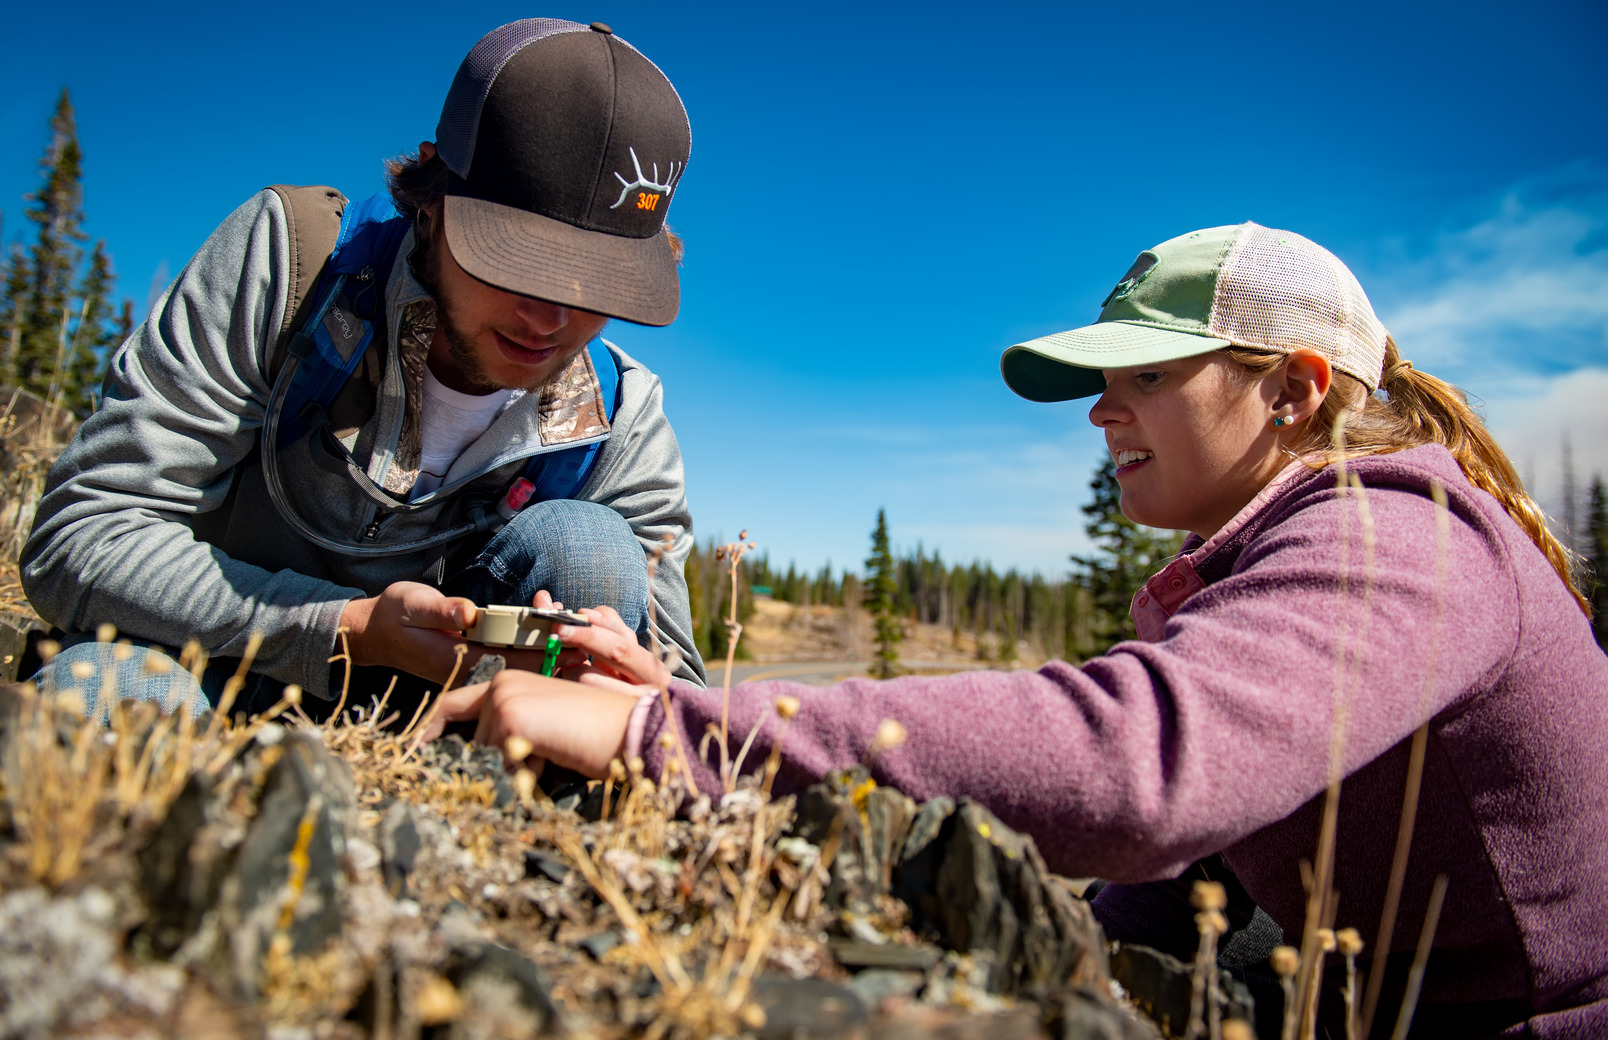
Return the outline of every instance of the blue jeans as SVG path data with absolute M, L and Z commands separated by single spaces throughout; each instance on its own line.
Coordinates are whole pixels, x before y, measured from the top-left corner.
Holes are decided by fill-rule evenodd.
M 532 503 L 489 539 L 473 560 L 442 584 L 443 593 L 470 598 L 478 604 L 531 604 L 536 592 L 544 588 L 567 607 L 612 606 L 639 636 L 646 631 L 648 587 L 645 553 L 624 518 L 606 506 L 572 499 Z M 90 715 L 97 710 L 108 677 L 117 696 L 156 701 L 169 711 L 188 705 L 196 714 L 218 705 L 226 681 L 238 671 L 238 659 L 211 660 L 199 683 L 180 670 L 165 649 L 140 641 L 131 649 L 95 642 L 92 634 L 76 633 L 62 638 L 63 650 L 31 679 L 44 692 L 76 690 Z M 400 710 L 405 725 L 415 705 L 440 684 L 378 665 L 353 668 L 348 705 L 363 705 L 382 694 L 395 676 L 398 685 L 387 704 Z M 253 672 L 230 710 L 257 714 L 279 700 L 284 683 Z M 331 689 L 338 692 L 345 677 L 343 664 L 331 670 Z M 304 701 L 303 708 L 316 717 L 320 706 Z

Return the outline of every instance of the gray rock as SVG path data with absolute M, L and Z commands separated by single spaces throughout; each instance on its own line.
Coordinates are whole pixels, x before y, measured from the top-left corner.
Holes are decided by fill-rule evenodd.
M 237 868 L 225 881 L 220 903 L 237 982 L 243 995 L 254 995 L 261 959 L 277 932 L 284 931 L 291 940 L 291 953 L 301 957 L 318 951 L 342 929 L 345 880 L 340 864 L 344 849 L 346 814 L 352 806 L 348 768 L 328 754 L 317 735 L 298 732 L 287 737 L 282 745 L 284 752 L 269 772 L 260 806 L 240 849 Z
M 394 898 L 405 898 L 409 895 L 408 878 L 414 868 L 421 846 L 421 840 L 413 809 L 406 802 L 393 801 L 387 808 L 378 828 L 383 882 L 387 890 Z
M 345 877 L 340 865 L 355 798 L 348 766 L 329 755 L 316 733 L 290 732 L 270 747 L 251 746 L 216 779 L 197 772 L 138 854 L 141 887 L 150 912 L 140 937 L 156 954 L 222 971 L 238 999 L 254 999 L 262 958 L 277 935 L 284 933 L 295 956 L 315 953 L 342 930 Z
M 140 870 L 140 885 L 150 914 L 139 935 L 158 956 L 169 956 L 200 929 L 204 916 L 215 907 L 225 874 L 232 865 L 236 849 L 226 811 L 227 799 L 213 797 L 220 784 L 203 771 L 193 773 L 161 822 L 135 856 Z M 222 786 L 233 788 L 226 778 Z
M 474 1040 L 552 1035 L 560 1031 L 557 1010 L 549 995 L 550 985 L 541 969 L 520 954 L 501 946 L 485 944 L 454 951 L 441 973 L 457 989 L 465 1010 L 456 1020 L 423 1030 L 422 1040 Z
M 95 888 L 73 898 L 50 898 L 42 889 L 32 888 L 9 893 L 0 902 L 0 1038 L 46 1036 L 87 993 L 92 993 L 116 950 L 109 928 L 114 910 L 107 895 Z
M 908 946 L 895 943 L 873 944 L 850 939 L 831 939 L 827 946 L 840 966 L 848 968 L 900 969 L 924 971 L 938 962 L 942 956 L 937 949 L 926 946 Z
M 868 1009 L 877 1010 L 885 1000 L 912 998 L 919 992 L 924 983 L 924 976 L 918 971 L 906 971 L 881 968 L 874 968 L 856 973 L 847 983 Z
M 813 977 L 796 979 L 786 975 L 767 973 L 756 977 L 750 996 L 750 1000 L 765 1011 L 766 1023 L 754 1031 L 759 1040 L 796 1040 L 813 1037 L 839 1037 L 849 1035 L 869 1021 L 869 1014 L 863 1001 L 852 988 L 827 980 Z
M 831 863 L 829 880 L 821 897 L 822 905 L 839 908 L 863 902 L 868 896 L 862 854 L 864 828 L 858 812 L 854 809 L 849 791 L 854 779 L 853 772 L 862 772 L 857 767 L 855 771 L 834 774 L 824 783 L 812 785 L 798 797 L 792 833 L 819 847 L 824 847 L 836 834 L 838 845 L 837 852 Z
M 601 960 L 605 954 L 619 945 L 622 940 L 621 932 L 614 929 L 607 929 L 580 940 L 579 945 L 589 953 L 594 959 Z
M 897 790 L 873 785 L 865 768 L 858 766 L 831 773 L 825 782 L 811 786 L 798 798 L 793 834 L 816 847 L 824 846 L 836 833 L 839 846 L 830 869 L 831 879 L 823 895 L 823 905 L 834 907 L 861 907 L 870 905 L 890 890 L 892 873 L 917 810 L 914 802 Z M 856 806 L 855 794 L 860 794 L 862 805 Z
M 910 907 L 915 920 L 919 922 L 936 922 L 940 917 L 937 888 L 937 872 L 942 859 L 942 845 L 938 841 L 939 834 L 954 813 L 955 805 L 951 798 L 937 797 L 922 804 L 911 823 L 894 874 L 893 893 Z
M 1111 974 L 1126 990 L 1136 1006 L 1161 1026 L 1167 1035 L 1182 1036 L 1187 1028 L 1193 996 L 1193 967 L 1168 954 L 1145 946 L 1130 944 L 1117 944 L 1111 958 Z M 1251 1023 L 1255 1021 L 1254 1001 L 1249 991 L 1226 971 L 1221 971 L 1219 980 L 1220 1006 L 1222 1019 L 1239 1018 Z
M 533 849 L 526 849 L 524 855 L 525 877 L 544 877 L 561 884 L 570 872 L 572 868 L 562 860 L 542 853 Z
M 1161 1035 L 1153 1025 L 1140 1019 L 1126 1009 L 1112 1005 L 1099 991 L 1074 988 L 1060 991 L 1039 1001 L 1043 1014 L 1042 1026 L 1053 1040 L 1160 1040 Z
M 936 799 L 916 813 L 894 879 L 894 893 L 911 906 L 913 926 L 952 950 L 987 953 L 991 964 L 988 984 L 991 992 L 1049 991 L 1066 984 L 1096 984 L 1107 976 L 1103 937 L 1088 908 L 1052 881 L 1032 839 L 1011 830 L 980 805 L 965 798 L 951 809 L 947 799 Z
M 421 761 L 426 767 L 440 770 L 448 776 L 460 775 L 469 780 L 488 780 L 494 787 L 493 804 L 499 808 L 511 807 L 517 800 L 517 793 L 509 779 L 501 749 L 497 747 L 470 743 L 462 735 L 450 732 L 421 747 Z
M 862 847 L 868 880 L 877 894 L 887 893 L 891 888 L 892 872 L 899 858 L 917 812 L 916 803 L 896 789 L 879 786 L 867 796 L 865 805 L 866 825 Z
M 855 783 L 865 778 L 863 769 L 856 767 L 852 770 L 833 772 L 824 782 L 811 785 L 798 797 L 792 829 L 794 834 L 819 847 L 825 844 L 834 831 L 855 823 L 847 817 L 857 815 L 844 810 L 852 808 L 851 790 Z

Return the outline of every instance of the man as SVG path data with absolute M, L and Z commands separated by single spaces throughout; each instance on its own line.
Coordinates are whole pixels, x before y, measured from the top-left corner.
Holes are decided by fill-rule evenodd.
M 480 40 L 457 71 L 433 141 L 391 166 L 391 198 L 349 204 L 331 189 L 268 188 L 241 207 L 214 233 L 111 363 L 102 404 L 54 467 L 21 561 L 26 592 L 41 616 L 64 630 L 67 649 L 39 675 L 41 685 L 78 688 L 92 705 L 107 680 L 121 693 L 172 701 L 184 689 L 161 664 L 89 640 L 104 622 L 137 641 L 175 648 L 193 637 L 214 658 L 201 687 L 214 705 L 243 657 L 255 677 L 234 707 L 260 711 L 290 683 L 327 702 L 339 696 L 344 666 L 330 667 L 345 631 L 362 702 L 404 671 L 417 692 L 445 681 L 476 603 L 530 603 L 539 589 L 574 607 L 608 602 L 648 639 L 650 586 L 658 635 L 680 654 L 682 674 L 701 679 L 682 570 L 692 543 L 679 449 L 662 410 L 658 378 L 610 344 L 592 344 L 610 316 L 647 325 L 668 325 L 679 307 L 678 250 L 664 218 L 690 153 L 690 127 L 676 91 L 656 66 L 602 25 L 533 18 L 501 27 Z M 508 663 L 536 668 L 540 659 L 511 650 Z

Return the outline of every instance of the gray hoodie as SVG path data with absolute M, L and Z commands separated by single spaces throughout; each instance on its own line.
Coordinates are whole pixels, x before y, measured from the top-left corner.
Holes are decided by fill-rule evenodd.
M 42 618 L 71 632 L 110 622 L 127 635 L 177 647 L 193 636 L 214 656 L 241 657 L 253 631 L 264 635 L 254 669 L 327 698 L 329 658 L 344 605 L 401 580 L 439 580 L 442 549 L 363 559 L 322 549 L 290 530 L 271 501 L 262 475 L 258 433 L 263 424 L 297 255 L 280 194 L 265 189 L 234 212 L 207 240 L 141 326 L 112 358 L 101 405 L 52 469 L 21 563 L 24 588 Z M 682 654 L 681 676 L 701 682 L 702 665 L 694 645 L 683 567 L 693 543 L 679 447 L 662 409 L 661 382 L 644 367 L 608 343 L 620 369 L 619 405 L 605 431 L 599 414 L 576 423 L 575 398 L 597 400 L 596 378 L 584 351 L 556 385 L 519 396 L 454 464 L 430 508 L 384 520 L 373 537 L 377 509 L 347 479 L 313 466 L 302 437 L 279 452 L 281 478 L 306 517 L 322 534 L 341 542 L 405 542 L 461 518 L 467 500 L 495 500 L 533 455 L 607 435 L 591 475 L 574 497 L 619 511 L 648 552 L 670 545 L 656 571 L 652 592 L 659 631 Z M 403 349 L 375 349 L 331 410 L 337 433 L 382 487 L 407 486 L 422 360 L 407 348 L 421 338 L 411 321 L 434 310 L 408 266 L 410 231 L 385 287 L 384 342 Z

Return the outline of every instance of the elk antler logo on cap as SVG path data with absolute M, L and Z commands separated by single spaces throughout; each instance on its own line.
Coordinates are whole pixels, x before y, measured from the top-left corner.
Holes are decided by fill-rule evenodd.
M 620 196 L 610 209 L 618 209 L 634 189 L 652 189 L 637 191 L 636 209 L 656 210 L 660 196 L 671 194 L 679 170 L 684 164 L 672 162 L 664 182 L 658 181 L 659 172 L 656 162 L 652 164 L 652 178 L 647 177 L 633 148 L 628 148 L 636 174 L 635 179 L 628 181 L 619 171 L 614 174 L 623 186 Z

